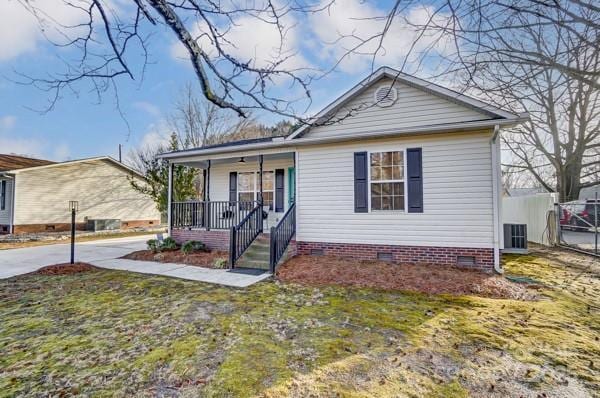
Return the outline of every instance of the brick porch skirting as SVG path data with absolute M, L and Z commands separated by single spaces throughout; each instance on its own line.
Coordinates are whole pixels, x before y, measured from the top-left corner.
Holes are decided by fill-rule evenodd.
M 494 259 L 493 248 L 467 248 L 445 247 L 408 246 L 386 245 L 339 243 L 313 242 L 296 241 L 298 255 L 331 255 L 343 257 L 350 257 L 363 260 L 377 260 L 379 256 L 396 263 L 433 264 L 453 266 L 482 270 L 488 272 L 493 270 Z M 459 256 L 471 257 L 475 260 L 474 264 L 458 264 Z
M 177 243 L 181 244 L 187 241 L 193 240 L 202 241 L 210 250 L 218 250 L 229 251 L 230 230 L 209 230 L 211 231 L 201 230 L 173 229 L 171 235 Z

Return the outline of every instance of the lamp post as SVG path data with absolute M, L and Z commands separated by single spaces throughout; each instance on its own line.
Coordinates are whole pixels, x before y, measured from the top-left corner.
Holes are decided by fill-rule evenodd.
M 71 211 L 71 249 L 70 264 L 74 264 L 75 242 L 75 230 L 76 214 L 78 210 L 78 201 L 69 201 L 69 208 Z

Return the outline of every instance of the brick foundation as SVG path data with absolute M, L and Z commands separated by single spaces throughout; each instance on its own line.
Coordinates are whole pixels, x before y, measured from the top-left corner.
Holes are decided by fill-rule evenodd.
M 461 267 L 482 270 L 488 272 L 493 271 L 493 264 L 494 260 L 493 249 L 489 248 L 466 248 L 444 247 L 403 246 L 389 245 L 360 244 L 340 243 L 309 242 L 296 241 L 297 250 L 297 254 L 309 255 L 316 253 L 313 251 L 321 251 L 325 255 L 331 255 L 343 257 L 350 257 L 365 260 L 376 260 L 379 253 L 391 254 L 392 261 L 398 263 L 435 264 Z M 475 265 L 461 265 L 457 263 L 458 256 L 471 256 L 475 258 Z
M 30 224 L 14 225 L 14 234 L 36 233 L 43 232 L 66 232 L 71 230 L 71 223 L 43 223 L 41 224 Z M 121 222 L 121 230 L 125 230 L 137 228 L 152 227 L 160 226 L 160 220 L 127 220 Z M 76 225 L 76 230 L 81 231 L 86 231 L 86 222 L 78 222 Z
M 209 230 L 211 231 L 201 230 L 173 229 L 171 236 L 180 244 L 190 240 L 195 240 L 203 242 L 210 250 L 218 250 L 229 251 L 229 244 L 230 234 L 229 230 Z

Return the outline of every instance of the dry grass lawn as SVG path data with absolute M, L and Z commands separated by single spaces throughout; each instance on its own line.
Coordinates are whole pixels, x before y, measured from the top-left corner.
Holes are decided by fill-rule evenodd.
M 543 284 L 535 301 L 487 298 L 470 295 L 428 295 L 410 292 L 336 286 L 313 287 L 281 282 L 264 282 L 243 290 L 167 278 L 107 270 L 95 270 L 66 275 L 29 275 L 0 281 L 0 396 L 56 396 L 273 397 L 470 397 L 599 397 L 600 371 L 600 284 L 598 266 L 585 257 L 565 252 L 541 252 L 526 256 L 505 256 L 505 267 L 510 274 L 532 278 Z

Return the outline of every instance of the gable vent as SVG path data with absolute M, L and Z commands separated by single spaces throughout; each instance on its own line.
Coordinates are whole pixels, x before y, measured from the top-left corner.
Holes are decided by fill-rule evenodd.
M 397 89 L 389 85 L 382 85 L 375 90 L 374 96 L 374 100 L 377 105 L 381 107 L 388 107 L 392 105 L 396 102 L 397 98 Z

